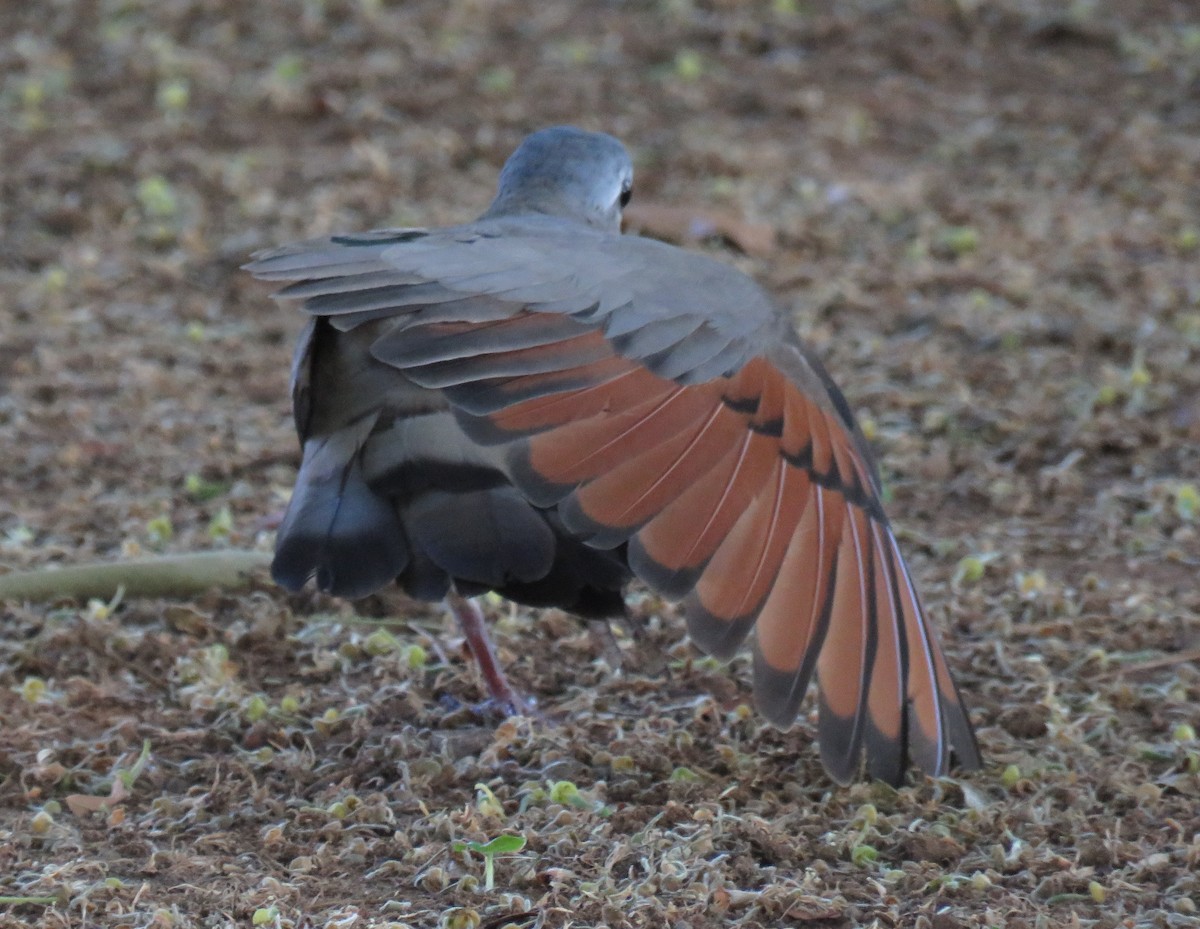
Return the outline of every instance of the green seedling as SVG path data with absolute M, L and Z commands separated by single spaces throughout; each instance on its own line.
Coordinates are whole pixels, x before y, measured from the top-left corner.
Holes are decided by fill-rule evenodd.
M 143 212 L 148 218 L 163 220 L 174 218 L 179 213 L 179 199 L 168 181 L 160 175 L 153 175 L 140 181 L 136 190 L 136 197 Z
M 214 498 L 225 492 L 226 484 L 206 480 L 197 473 L 189 473 L 185 478 L 184 485 L 185 491 L 191 499 L 197 502 L 205 502 Z
M 277 906 L 260 907 L 254 911 L 251 919 L 252 925 L 256 927 L 278 925 L 280 921 L 280 915 Z
M 508 66 L 497 66 L 485 70 L 480 74 L 478 82 L 481 90 L 488 94 L 498 96 L 505 96 L 511 93 L 516 83 L 516 73 Z
M 131 790 L 137 780 L 144 771 L 149 761 L 151 752 L 151 744 L 149 739 L 144 739 L 141 752 L 132 767 L 127 770 L 120 769 L 116 773 L 116 777 L 126 791 Z
M 1177 515 L 1181 520 L 1188 522 L 1195 521 L 1200 514 L 1200 493 L 1195 484 L 1181 484 L 1175 491 L 1174 498 L 1174 508 Z
M 591 809 L 592 805 L 582 794 L 577 786 L 573 782 L 564 780 L 551 783 L 549 787 L 548 795 L 551 802 L 580 809 Z
M 221 508 L 211 519 L 209 523 L 208 530 L 209 536 L 214 539 L 226 539 L 231 535 L 233 528 L 233 518 L 230 508 L 226 505 Z
M 483 815 L 491 816 L 500 819 L 504 819 L 504 809 L 502 804 L 491 789 L 484 783 L 475 783 L 476 795 L 476 809 Z
M 674 71 L 677 76 L 686 81 L 694 81 L 703 76 L 705 69 L 704 60 L 698 52 L 688 49 L 678 51 L 674 60 Z
M 156 94 L 156 104 L 162 112 L 170 116 L 176 116 L 186 110 L 189 102 L 190 92 L 188 81 L 182 78 L 172 78 L 159 83 Z
M 982 580 L 989 562 L 994 561 L 999 557 L 999 553 L 993 552 L 967 556 L 959 561 L 951 581 L 952 586 L 956 589 L 964 585 L 974 584 Z
M 956 258 L 976 251 L 980 243 L 979 233 L 974 228 L 966 226 L 951 226 L 943 229 L 938 235 L 937 244 L 941 249 L 950 253 Z
M 114 809 L 129 796 L 136 781 L 144 771 L 150 759 L 151 744 L 148 739 L 143 741 L 142 749 L 137 759 L 129 769 L 119 769 L 115 771 L 111 787 L 107 796 L 74 794 L 67 797 L 65 802 L 73 814 L 77 816 L 91 815 L 101 811 Z
M 526 844 L 525 838 L 521 836 L 507 835 L 502 835 L 486 843 L 481 843 L 473 841 L 463 842 L 456 842 L 451 846 L 454 852 L 460 854 L 475 852 L 483 856 L 485 864 L 484 881 L 484 889 L 489 892 L 494 889 L 494 860 L 496 856 L 506 854 L 514 854 L 522 851 Z
M 146 531 L 148 539 L 152 545 L 160 545 L 171 540 L 174 534 L 172 522 L 166 515 L 153 518 L 146 523 Z
M 34 676 L 28 676 L 19 689 L 23 699 L 28 703 L 33 704 L 39 703 L 45 696 L 47 689 L 46 682 L 42 678 Z

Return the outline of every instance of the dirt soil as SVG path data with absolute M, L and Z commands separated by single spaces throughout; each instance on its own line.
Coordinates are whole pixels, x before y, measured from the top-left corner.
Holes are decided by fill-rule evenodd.
M 778 296 L 844 387 L 880 454 L 893 519 L 973 711 L 988 766 L 966 777 L 836 787 L 819 768 L 810 715 L 785 733 L 764 725 L 749 708 L 747 660 L 724 666 L 698 657 L 673 606 L 634 592 L 646 641 L 617 638 L 626 667 L 615 673 L 604 642 L 571 616 L 489 602 L 504 663 L 545 717 L 499 723 L 474 711 L 481 686 L 444 611 L 389 593 L 352 605 L 312 594 L 288 597 L 261 575 L 251 588 L 172 598 L 0 604 L 0 926 L 825 927 L 1200 927 L 1200 182 L 1200 12 L 1191 0 L 903 0 L 539 3 L 514 0 L 43 0 L 0 6 L 0 572 L 177 551 L 269 549 L 298 461 L 286 394 L 290 346 L 303 321 L 237 268 L 256 247 L 333 231 L 466 220 L 486 206 L 501 162 L 528 130 L 566 121 L 619 134 L 637 156 L 636 222 L 658 236 L 725 230 L 692 243 L 752 272 Z M 521 836 L 525 847 L 496 856 L 490 889 L 483 855 L 455 844 Z

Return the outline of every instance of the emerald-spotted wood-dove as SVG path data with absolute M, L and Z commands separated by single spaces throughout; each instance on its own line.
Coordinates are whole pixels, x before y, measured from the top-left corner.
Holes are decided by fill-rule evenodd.
M 783 727 L 793 722 L 813 675 L 819 689 L 819 746 L 826 769 L 840 783 L 852 778 L 864 752 L 870 775 L 898 783 L 910 761 L 934 776 L 947 771 L 952 751 L 965 768 L 981 763 L 971 724 L 884 513 L 872 456 L 844 397 L 764 291 L 737 270 L 708 257 L 620 231 L 621 211 L 630 198 L 633 166 L 623 146 L 609 135 L 556 126 L 530 135 L 505 164 L 492 206 L 475 222 L 444 229 L 394 229 L 308 241 L 258 253 L 247 269 L 261 279 L 290 282 L 277 296 L 299 302 L 310 318 L 293 360 L 293 401 L 303 458 L 292 500 L 278 534 L 273 576 L 293 590 L 313 577 L 324 592 L 358 598 L 397 580 L 411 596 L 433 600 L 449 595 L 480 661 L 493 660 L 468 597 L 490 589 L 523 604 L 560 607 L 587 618 L 620 616 L 625 583 L 635 576 L 665 597 L 684 600 L 690 636 L 702 650 L 725 659 L 754 628 L 754 696 L 764 716 Z M 488 676 L 502 697 L 510 694 L 494 666 Z

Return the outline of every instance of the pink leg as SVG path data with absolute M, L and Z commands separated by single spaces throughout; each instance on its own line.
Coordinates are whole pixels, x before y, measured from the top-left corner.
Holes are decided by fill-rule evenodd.
M 509 715 L 526 715 L 529 711 L 529 707 L 507 680 L 497 660 L 493 646 L 487 631 L 483 614 L 475 601 L 451 592 L 446 595 L 446 603 L 454 614 L 464 634 L 468 646 L 476 661 L 492 700 L 496 703 Z

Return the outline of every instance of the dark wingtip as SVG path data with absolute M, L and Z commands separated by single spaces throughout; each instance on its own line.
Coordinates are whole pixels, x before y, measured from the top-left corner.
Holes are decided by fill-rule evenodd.
M 629 542 L 627 553 L 629 567 L 637 577 L 662 596 L 675 601 L 682 599 L 693 589 L 707 562 L 681 569 L 671 569 L 664 566 L 647 553 L 638 536 L 635 535 Z
M 890 736 L 880 730 L 868 716 L 864 738 L 867 772 L 870 777 L 897 787 L 903 783 L 908 764 L 903 730 L 895 736 Z
M 707 654 L 724 661 L 730 660 L 737 652 L 740 645 L 745 640 L 757 617 L 757 610 L 741 617 L 727 619 L 717 616 L 704 607 L 697 595 L 693 592 L 685 599 L 685 612 L 689 636 L 696 645 Z
M 861 721 L 852 715 L 844 717 L 837 714 L 822 700 L 819 707 L 818 728 L 818 738 L 820 754 L 824 768 L 834 781 L 843 786 L 850 784 L 856 778 L 861 762 L 863 731 Z
M 974 771 L 983 768 L 983 758 L 975 732 L 960 694 L 956 693 L 953 699 L 942 697 L 943 713 L 955 760 L 962 771 Z
M 772 665 L 762 654 L 756 642 L 753 655 L 753 674 L 755 701 L 759 712 L 773 725 L 785 729 L 792 725 L 798 715 L 810 682 L 812 661 L 807 659 L 798 671 L 781 670 Z

